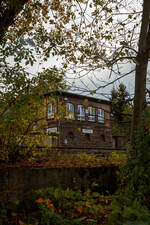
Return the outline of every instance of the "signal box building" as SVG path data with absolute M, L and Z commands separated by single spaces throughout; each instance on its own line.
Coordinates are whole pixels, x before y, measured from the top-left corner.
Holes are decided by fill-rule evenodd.
M 112 148 L 112 136 L 110 116 L 110 102 L 108 101 L 86 96 L 76 94 L 62 91 L 55 91 L 55 97 L 52 98 L 50 94 L 46 94 L 47 122 L 47 131 L 52 138 L 47 138 L 46 145 L 51 145 L 55 147 L 70 148 L 96 148 L 100 147 L 105 148 Z

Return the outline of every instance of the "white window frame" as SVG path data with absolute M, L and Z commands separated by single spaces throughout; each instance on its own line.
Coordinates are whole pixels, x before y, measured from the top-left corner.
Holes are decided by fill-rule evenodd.
M 47 118 L 50 119 L 54 119 L 54 105 L 51 103 L 47 105 Z
M 98 111 L 98 122 L 103 123 L 105 122 L 105 118 L 104 114 L 105 114 L 103 109 L 99 108 Z
M 88 121 L 93 122 L 95 122 L 95 108 L 94 108 L 90 106 L 89 108 L 88 106 L 88 110 L 89 114 L 88 117 Z
M 77 105 L 77 120 L 83 120 L 84 122 L 85 118 L 85 107 L 82 105 Z
M 74 105 L 71 103 L 66 103 L 66 118 L 70 119 L 74 119 Z

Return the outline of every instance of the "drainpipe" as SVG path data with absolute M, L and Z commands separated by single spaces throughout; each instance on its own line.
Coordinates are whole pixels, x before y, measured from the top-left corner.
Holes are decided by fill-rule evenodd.
M 60 145 L 60 127 L 61 123 L 60 122 L 60 117 L 58 120 L 58 133 L 59 131 L 58 136 L 58 148 Z M 58 112 L 59 100 L 59 96 L 58 98 L 57 103 L 57 114 Z

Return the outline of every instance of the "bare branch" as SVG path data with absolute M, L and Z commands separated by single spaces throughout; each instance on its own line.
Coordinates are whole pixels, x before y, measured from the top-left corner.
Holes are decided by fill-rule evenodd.
M 135 69 L 119 77 L 105 85 L 101 86 L 100 86 L 96 89 L 93 91 L 98 91 L 99 89 L 104 88 L 112 84 L 126 76 L 134 72 L 135 70 Z

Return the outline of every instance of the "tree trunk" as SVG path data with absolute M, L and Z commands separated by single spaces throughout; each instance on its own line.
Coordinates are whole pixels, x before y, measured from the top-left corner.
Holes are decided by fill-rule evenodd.
M 9 1 L 6 3 L 6 7 L 3 6 L 5 1 L 6 0 L 2 0 L 1 2 L 0 0 L 0 42 L 1 42 L 5 33 L 8 29 L 8 27 L 12 25 L 14 23 L 15 19 L 22 9 L 23 9 L 24 5 L 29 1 L 27 0 L 21 0 Z
M 148 62 L 150 49 L 150 0 L 143 0 L 143 11 L 141 28 L 139 40 L 139 47 L 137 56 L 136 60 L 137 64 L 136 63 L 135 83 L 135 88 L 134 103 L 134 107 L 132 123 L 131 136 L 131 143 L 134 148 L 136 145 L 136 137 L 139 132 L 144 132 L 143 112 L 145 107 L 146 97 L 146 79 Z

